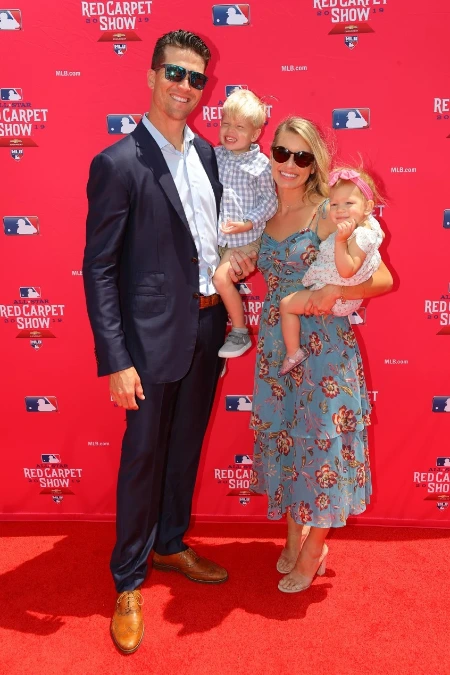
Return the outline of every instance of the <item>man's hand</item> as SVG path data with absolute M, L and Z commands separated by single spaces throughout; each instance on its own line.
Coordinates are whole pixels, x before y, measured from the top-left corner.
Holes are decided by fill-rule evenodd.
M 331 313 L 331 309 L 336 301 L 340 296 L 340 286 L 328 285 L 319 290 L 312 291 L 304 309 L 304 315 L 309 316 L 313 315 L 317 316 L 322 315 L 327 315 Z
M 258 256 L 256 252 L 252 251 L 248 254 L 245 253 L 238 249 L 230 257 L 229 275 L 235 284 L 250 274 L 255 270 L 255 264 Z
M 356 221 L 354 219 L 350 219 L 350 220 L 337 224 L 337 231 L 335 241 L 339 242 L 343 242 L 347 241 L 355 229 L 357 225 Z
M 110 393 L 115 403 L 120 407 L 130 410 L 139 410 L 136 400 L 136 396 L 143 401 L 145 398 L 139 375 L 134 367 L 133 367 L 113 373 L 109 377 Z

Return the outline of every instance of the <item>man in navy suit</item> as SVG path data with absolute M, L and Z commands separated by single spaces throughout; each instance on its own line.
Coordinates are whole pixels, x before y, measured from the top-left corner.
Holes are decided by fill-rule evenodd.
M 153 567 L 180 572 L 193 581 L 216 584 L 227 580 L 227 570 L 198 555 L 182 541 L 189 524 L 193 492 L 204 434 L 207 426 L 221 364 L 217 354 L 225 335 L 226 313 L 211 281 L 219 261 L 217 249 L 217 222 L 222 191 L 213 147 L 190 130 L 185 121 L 199 102 L 207 79 L 204 73 L 211 53 L 199 36 L 180 30 L 163 35 L 156 43 L 147 82 L 152 92 L 150 111 L 130 134 L 95 157 L 92 163 L 87 190 L 89 205 L 83 273 L 89 318 L 93 330 L 99 376 L 109 375 L 112 398 L 127 411 L 127 426 L 123 441 L 117 491 L 116 543 L 111 557 L 111 569 L 118 594 L 110 631 L 117 648 L 128 654 L 138 649 L 144 630 L 140 589 L 147 572 L 147 558 L 153 548 Z M 230 273 L 235 281 L 241 279 L 254 269 L 251 258 L 237 255 Z

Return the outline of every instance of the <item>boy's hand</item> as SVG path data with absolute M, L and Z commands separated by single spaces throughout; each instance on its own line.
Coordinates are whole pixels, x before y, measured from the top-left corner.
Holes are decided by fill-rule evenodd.
M 342 242 L 347 241 L 355 229 L 356 227 L 356 222 L 353 218 L 352 220 L 342 222 L 337 225 L 337 232 L 336 236 L 335 241 Z
M 253 229 L 253 225 L 250 220 L 245 222 L 239 221 L 234 221 L 228 220 L 226 223 L 222 223 L 220 226 L 221 231 L 226 234 L 233 234 L 246 231 Z

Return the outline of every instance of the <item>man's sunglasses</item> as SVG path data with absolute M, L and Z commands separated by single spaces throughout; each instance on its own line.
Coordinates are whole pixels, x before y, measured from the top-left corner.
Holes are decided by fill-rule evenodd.
M 190 86 L 198 90 L 203 90 L 207 82 L 208 78 L 202 73 L 194 71 L 190 71 L 180 65 L 162 63 L 159 67 L 155 68 L 155 71 L 165 68 L 165 78 L 170 81 L 175 82 L 182 82 L 188 75 Z
M 314 155 L 311 153 L 303 151 L 293 152 L 282 146 L 273 146 L 271 149 L 274 160 L 278 163 L 284 163 L 288 161 L 291 155 L 293 155 L 295 164 L 301 168 L 305 168 L 309 166 L 313 163 L 314 159 Z

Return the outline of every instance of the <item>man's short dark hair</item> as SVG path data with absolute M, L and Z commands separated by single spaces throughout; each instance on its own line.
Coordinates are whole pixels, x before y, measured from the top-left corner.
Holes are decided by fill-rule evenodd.
M 151 68 L 156 69 L 160 64 L 164 62 L 166 47 L 175 47 L 192 51 L 199 55 L 204 60 L 205 70 L 211 57 L 210 50 L 200 37 L 191 32 L 180 29 L 165 34 L 158 39 L 155 46 L 152 58 Z

